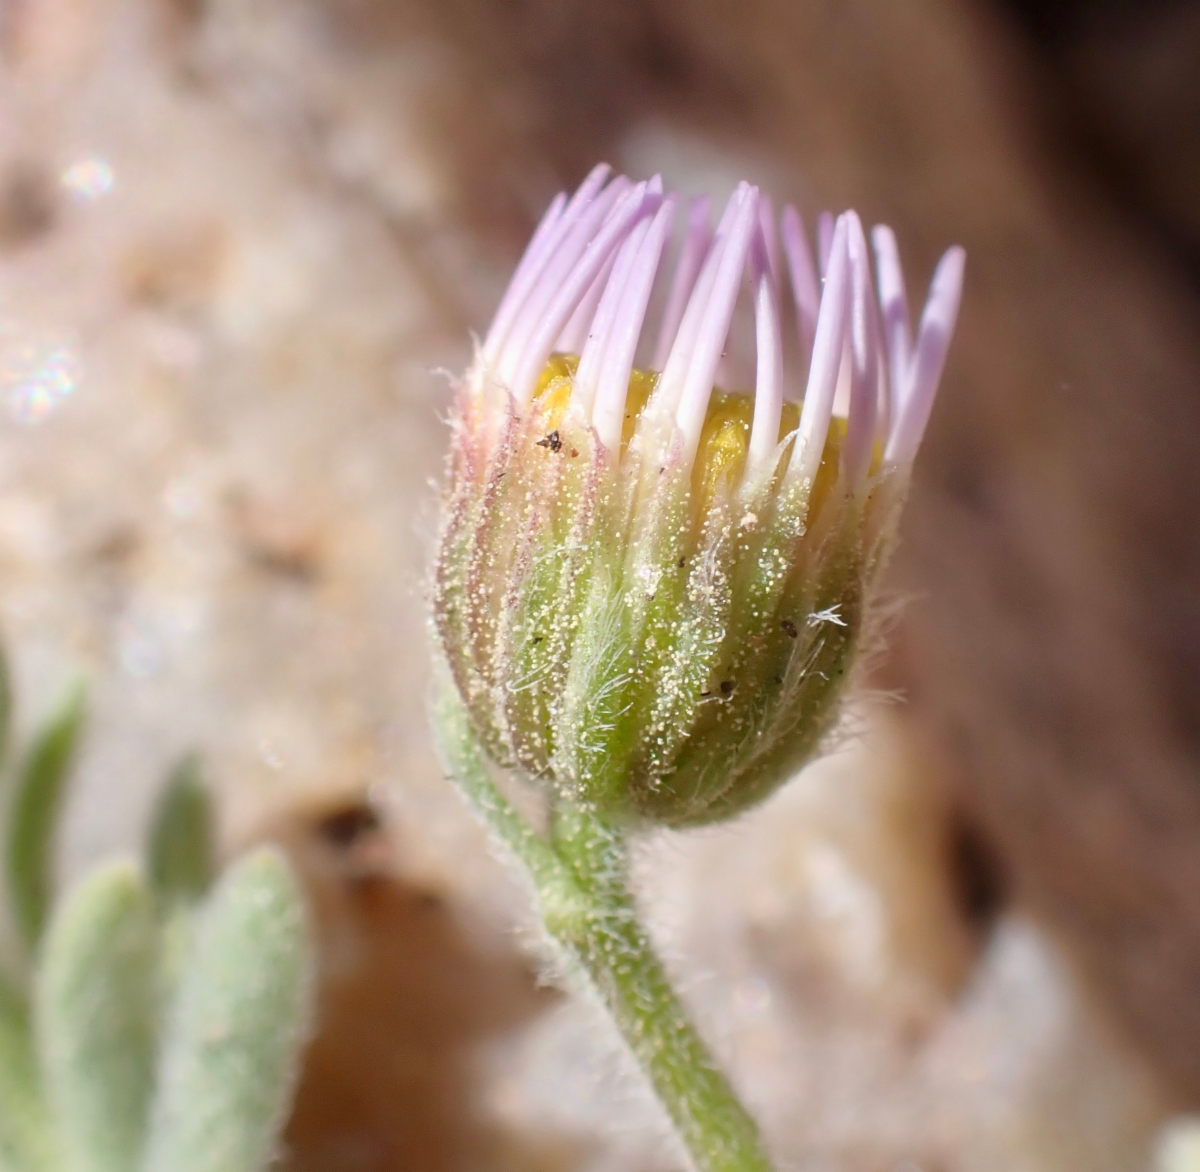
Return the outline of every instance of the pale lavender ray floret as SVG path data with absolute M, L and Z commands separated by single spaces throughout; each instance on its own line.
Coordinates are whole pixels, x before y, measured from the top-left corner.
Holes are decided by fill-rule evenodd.
M 965 262 L 965 251 L 956 245 L 946 252 L 936 268 L 922 315 L 915 348 L 903 386 L 903 398 L 890 431 L 884 455 L 887 462 L 904 467 L 914 459 L 927 425 L 955 326 L 960 302 Z
M 756 374 L 754 410 L 747 456 L 749 467 L 748 475 L 754 479 L 772 460 L 777 449 L 783 402 L 783 350 L 778 279 L 772 271 L 769 246 L 774 222 L 761 221 L 751 245 L 751 284 L 754 300 L 756 343 Z
M 609 385 L 614 369 L 624 368 L 626 388 L 654 277 L 675 201 L 671 198 L 663 201 L 652 219 L 642 217 L 617 251 L 613 270 L 596 313 L 585 336 L 585 344 L 575 352 L 581 354 L 572 394 L 572 403 L 586 414 L 592 413 L 603 383 L 606 403 L 613 393 Z
M 619 176 L 582 208 L 572 221 L 564 217 L 562 240 L 551 254 L 541 280 L 535 283 L 497 363 L 497 381 L 511 392 L 518 406 L 526 403 L 553 344 L 581 298 L 608 259 L 609 251 L 618 242 L 639 209 L 645 190 L 644 183 L 634 190 L 626 177 Z
M 580 354 L 593 329 L 593 325 L 601 300 L 610 284 L 618 254 L 614 253 L 609 258 L 589 287 L 554 344 L 554 350 L 560 353 Z
M 594 332 L 594 323 L 601 298 L 612 283 L 613 269 L 618 253 L 611 254 L 560 334 L 554 348 L 557 352 L 580 354 L 590 334 Z M 647 195 L 654 197 L 662 197 L 662 178 L 656 175 L 647 186 Z M 641 229 L 640 223 L 635 232 Z
M 661 371 L 667 361 L 688 302 L 712 242 L 713 235 L 709 220 L 712 202 L 708 196 L 702 196 L 690 202 L 688 223 L 680 256 L 662 317 L 658 338 L 650 368 Z
M 550 257 L 562 240 L 564 218 L 569 223 L 580 206 L 587 205 L 605 182 L 611 170 L 608 164 L 601 163 L 595 166 L 568 203 L 565 193 L 560 193 L 551 204 L 535 232 L 498 308 L 483 347 L 483 357 L 489 366 L 498 360 L 500 348 L 506 342 L 515 317 L 523 308 L 534 284 L 541 275 Z
M 498 330 L 495 323 L 484 344 L 485 354 L 495 346 L 494 364 L 499 378 L 506 379 L 512 365 L 521 355 L 525 341 L 543 321 L 545 309 L 618 199 L 632 185 L 626 177 L 620 175 L 606 184 L 608 166 L 595 168 L 569 202 L 545 238 L 535 262 L 529 267 L 532 276 L 513 309 L 511 319 Z
M 810 361 L 816 326 L 820 295 L 818 280 L 802 219 L 794 206 L 789 205 L 784 208 L 781 219 L 781 234 L 796 311 L 797 326 L 802 348 L 802 359 L 806 364 Z
M 512 322 L 545 264 L 553 245 L 557 230 L 567 202 L 566 193 L 559 193 L 551 203 L 538 225 L 496 311 L 483 350 L 484 359 L 490 363 L 498 357 L 499 348 L 507 337 Z
M 785 485 L 811 483 L 820 465 L 834 415 L 846 415 L 839 470 L 849 490 L 858 490 L 878 468 L 908 469 L 924 434 L 946 357 L 961 295 L 965 255 L 960 247 L 948 250 L 937 266 L 914 342 L 895 236 L 883 225 L 873 229 L 875 278 L 866 234 L 856 213 L 821 214 L 817 222 L 817 266 L 799 212 L 787 205 L 778 220 L 769 198 L 745 182 L 733 193 L 713 233 L 708 197 L 692 200 L 671 279 L 661 272 L 679 198 L 663 191 L 660 178 L 637 184 L 602 165 L 594 169 L 573 196 L 557 196 L 532 237 L 480 350 L 471 385 L 477 392 L 506 391 L 518 414 L 529 403 L 552 351 L 579 355 L 569 398 L 573 416 L 592 427 L 600 444 L 619 461 L 627 394 L 651 305 L 658 305 L 650 369 L 660 373 L 644 415 L 658 441 L 673 448 L 686 465 L 693 460 L 734 325 L 736 305 L 745 290 L 753 307 L 755 351 L 754 407 L 747 450 L 746 479 L 757 479 L 774 468 L 781 452 L 780 425 L 784 400 L 802 398 L 799 422 L 783 473 Z M 784 319 L 791 320 L 794 341 L 785 344 Z M 783 356 L 799 353 L 793 370 Z M 789 296 L 795 313 L 784 313 Z
M 822 279 L 827 275 L 830 261 L 835 225 L 835 218 L 831 212 L 823 211 L 818 215 L 817 224 L 818 256 L 820 264 L 820 271 Z
M 745 184 L 739 194 L 740 201 L 726 239 L 722 241 L 716 254 L 715 274 L 696 336 L 683 350 L 682 357 L 685 374 L 675 418 L 681 436 L 685 462 L 690 463 L 696 451 L 715 381 L 718 363 L 725 348 L 736 301 L 744 276 L 751 237 L 758 223 L 758 190 Z
M 625 405 L 633 363 L 658 267 L 675 208 L 675 197 L 665 198 L 632 262 L 628 283 L 620 302 L 604 357 L 592 419 L 599 441 L 610 451 L 617 450 L 621 441 Z
M 629 281 L 635 260 L 649 230 L 651 221 L 643 218 L 636 224 L 620 246 L 610 257 L 601 275 L 604 282 L 598 304 L 593 305 L 576 344 L 567 343 L 561 338 L 556 347 L 558 352 L 578 354 L 580 360 L 574 376 L 571 397 L 572 407 L 587 416 L 591 414 L 610 345 L 610 338 L 623 300 L 627 297 Z
M 701 329 L 704 316 L 728 238 L 744 193 L 750 189 L 743 182 L 729 200 L 692 289 L 667 357 L 661 369 L 661 376 L 654 396 L 646 410 L 666 417 L 674 415 L 681 401 L 689 364 Z
M 532 397 L 539 377 L 554 348 L 554 342 L 574 311 L 581 297 L 646 210 L 656 210 L 662 197 L 649 191 L 649 184 L 642 183 L 624 192 L 602 223 L 595 237 L 589 241 L 581 256 L 546 309 L 543 320 L 519 353 L 513 373 L 506 382 L 518 405 L 525 405 Z
M 883 318 L 883 326 L 888 363 L 889 413 L 893 419 L 897 416 L 902 395 L 902 383 L 907 374 L 911 351 L 911 329 L 905 284 L 895 236 L 890 227 L 879 225 L 873 229 L 872 240 L 875 250 L 878 275 L 879 297 Z
M 771 277 L 777 292 L 781 289 L 782 273 L 779 239 L 776 224 L 777 224 L 773 202 L 768 194 L 759 191 L 759 212 L 761 232 Z
M 881 350 L 881 337 L 876 314 L 867 243 L 860 219 L 855 212 L 847 212 L 848 245 L 851 274 L 851 301 L 849 331 L 850 375 L 850 397 L 845 444 L 842 456 L 845 477 L 850 484 L 858 484 L 867 476 L 876 440 L 880 401 L 879 359 Z
M 844 357 L 850 286 L 847 218 L 843 216 L 838 219 L 830 241 L 829 257 L 818 317 L 812 356 L 795 445 L 785 476 L 788 481 L 798 483 L 813 480 L 818 469 L 832 417 L 835 396 Z

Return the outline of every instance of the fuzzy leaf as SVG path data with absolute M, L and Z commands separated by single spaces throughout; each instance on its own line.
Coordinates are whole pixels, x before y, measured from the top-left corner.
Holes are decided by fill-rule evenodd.
M 200 899 L 211 885 L 214 874 L 213 811 L 210 793 L 204 779 L 198 757 L 190 754 L 174 770 L 160 799 L 152 822 L 147 845 L 147 873 L 153 889 L 165 904 L 190 903 Z
M 20 937 L 30 954 L 35 951 L 45 925 L 52 896 L 55 833 L 70 767 L 83 722 L 86 694 L 83 685 L 74 685 L 56 716 L 39 733 L 20 766 L 15 785 L 8 828 L 5 861 L 12 912 Z
M 137 867 L 123 861 L 95 872 L 70 896 L 51 922 L 35 982 L 35 1036 L 50 1110 L 70 1172 L 127 1172 L 138 1165 L 153 1081 L 158 1003 L 156 995 L 158 935 L 153 899 Z
M 42 1100 L 39 1095 L 37 1065 L 33 1050 L 28 1008 L 21 993 L 5 982 L 0 990 L 0 1168 L 32 1172 L 41 1172 L 54 1166 L 49 1125 Z
M 311 1014 L 314 962 L 305 904 L 290 866 L 279 851 L 266 847 L 238 862 L 222 877 L 198 913 L 194 941 L 164 1037 L 159 1081 L 144 1166 L 145 1172 L 259 1172 L 271 1163 L 290 1104 Z

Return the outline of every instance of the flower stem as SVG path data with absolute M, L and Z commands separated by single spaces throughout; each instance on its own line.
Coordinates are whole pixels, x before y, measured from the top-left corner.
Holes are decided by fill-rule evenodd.
M 617 1027 L 654 1088 L 699 1172 L 771 1172 L 756 1126 L 717 1067 L 672 988 L 639 917 L 627 880 L 627 853 L 624 835 L 587 809 L 566 805 L 556 810 L 550 839 L 538 834 L 495 785 L 459 700 L 447 688 L 439 699 L 435 720 L 444 758 L 453 779 L 485 825 L 526 868 L 537 892 L 543 920 L 550 935 L 577 963 L 609 1011 Z

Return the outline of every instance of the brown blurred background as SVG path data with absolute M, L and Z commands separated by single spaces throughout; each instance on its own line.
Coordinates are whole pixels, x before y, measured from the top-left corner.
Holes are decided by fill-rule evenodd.
M 736 826 L 645 844 L 644 897 L 692 1002 L 788 1168 L 950 1172 L 1148 1169 L 1159 1122 L 1200 1102 L 1200 95 L 1200 6 L 1181 2 L 985 0 L 638 0 L 8 0 L 0 13 L 0 605 L 29 715 L 75 667 L 93 675 L 97 708 L 67 840 L 69 872 L 132 840 L 167 761 L 199 745 L 221 786 L 230 847 L 260 833 L 284 835 L 308 875 L 324 933 L 323 1013 L 285 1159 L 296 1172 L 675 1168 L 678 1156 L 591 1007 L 538 985 L 524 890 L 507 879 L 439 774 L 424 729 L 423 576 L 449 371 L 463 368 L 537 214 L 598 159 L 722 196 L 743 175 L 814 213 L 849 206 L 896 227 L 915 291 L 949 242 L 969 249 L 967 296 L 891 583 L 909 601 L 877 681 L 905 699 L 863 709 L 861 736 Z

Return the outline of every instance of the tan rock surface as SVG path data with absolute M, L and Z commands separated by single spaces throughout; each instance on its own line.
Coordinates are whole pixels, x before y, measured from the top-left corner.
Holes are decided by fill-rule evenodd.
M 868 720 L 871 735 L 732 828 L 647 845 L 643 888 L 690 998 L 764 1123 L 785 1167 L 944 1172 L 1139 1168 L 1168 1100 L 1129 1038 L 1178 1086 L 1196 1088 L 1197 804 L 1184 640 L 1197 630 L 1183 533 L 1194 527 L 1195 308 L 1100 205 L 1037 154 L 1024 119 L 1021 59 L 969 4 L 529 4 L 513 9 L 466 0 L 24 1 L 5 11 L 0 99 L 0 606 L 29 711 L 76 667 L 95 679 L 95 715 L 67 837 L 69 871 L 132 840 L 165 766 L 183 748 L 201 745 L 220 784 L 231 842 L 281 819 L 324 911 L 326 1018 L 291 1135 L 295 1170 L 672 1167 L 654 1115 L 588 1006 L 537 992 L 511 926 L 527 924 L 523 889 L 507 880 L 434 765 L 423 721 L 427 672 L 420 597 L 446 386 L 433 367 L 462 368 L 539 206 L 599 156 L 695 188 L 749 175 L 810 210 L 849 203 L 896 226 L 918 283 L 943 244 L 961 240 L 971 252 L 966 310 L 909 520 L 896 588 L 917 593 L 885 680 L 910 686 L 911 702 Z M 1026 912 L 965 914 L 951 845 L 983 828 Z M 344 834 L 315 815 L 375 785 L 389 832 Z M 1064 956 L 1083 959 L 1096 1002 Z

